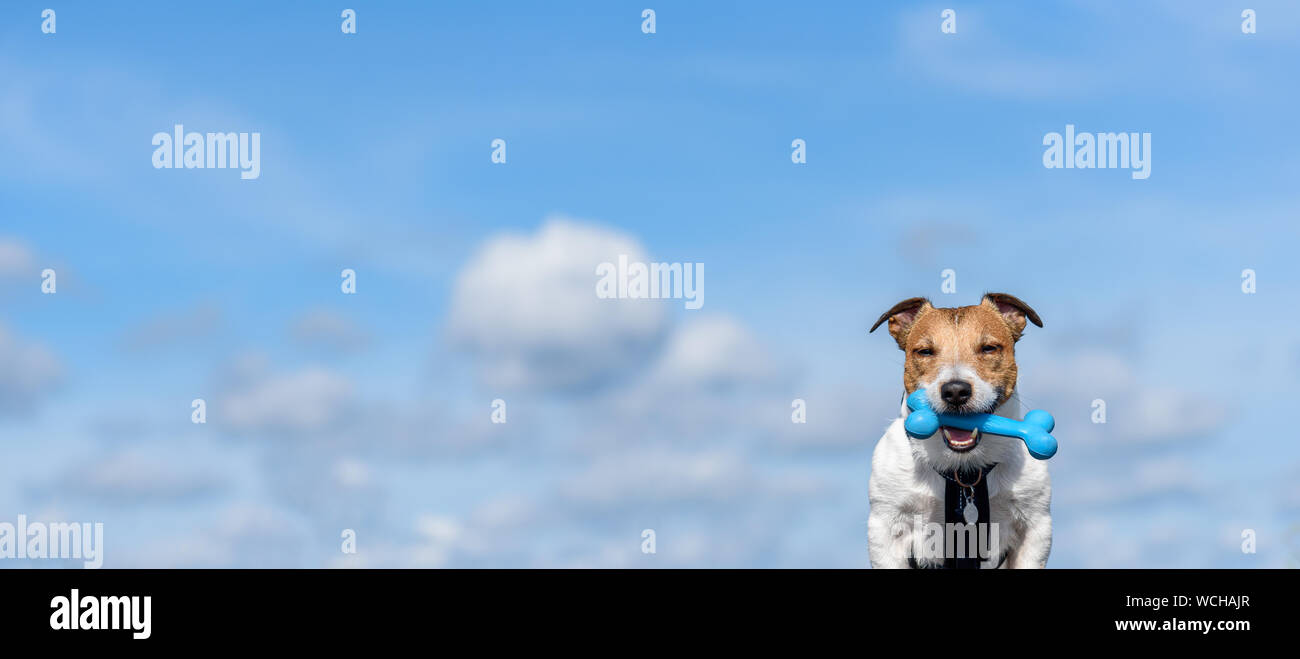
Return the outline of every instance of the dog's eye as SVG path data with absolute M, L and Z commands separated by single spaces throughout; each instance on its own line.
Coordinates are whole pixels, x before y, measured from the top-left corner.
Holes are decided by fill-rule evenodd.
M 981 347 L 981 352 L 987 354 L 996 352 L 1000 350 L 1000 346 L 992 344 L 986 344 Z
M 915 354 L 919 356 L 932 356 L 935 352 L 929 348 L 922 348 L 914 351 Z

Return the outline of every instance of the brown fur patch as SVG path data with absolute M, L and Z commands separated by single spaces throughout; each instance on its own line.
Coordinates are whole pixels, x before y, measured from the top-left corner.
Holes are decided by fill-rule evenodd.
M 999 406 L 1014 393 L 1018 375 L 1014 349 L 1028 319 L 1041 327 L 1041 321 L 1033 310 L 1016 298 L 1003 294 L 989 294 L 979 304 L 955 308 L 935 308 L 919 297 L 898 304 L 880 319 L 889 319 L 889 331 L 905 354 L 903 381 L 905 390 L 910 393 L 934 377 L 944 365 L 963 364 L 972 367 L 979 377 L 1000 390 Z

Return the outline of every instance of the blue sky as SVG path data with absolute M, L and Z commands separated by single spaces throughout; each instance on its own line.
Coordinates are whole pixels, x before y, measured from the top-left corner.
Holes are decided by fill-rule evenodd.
M 973 304 L 985 290 L 1024 298 L 1046 320 L 1019 344 L 1023 397 L 1058 417 L 1052 567 L 1266 567 L 1300 562 L 1299 450 L 1262 410 L 1289 410 L 1300 364 L 1297 319 L 1295 76 L 1300 10 L 1285 2 L 1256 3 L 1258 33 L 1241 33 L 1241 7 L 1206 2 L 1022 3 L 492 3 L 340 3 L 58 3 L 56 34 L 40 33 L 41 4 L 11 2 L 0 20 L 0 434 L 0 516 L 104 522 L 107 566 L 864 566 L 869 452 L 898 405 L 901 357 L 890 338 L 865 330 L 894 301 L 921 294 L 944 306 Z M 679 301 L 597 303 L 583 275 L 619 247 L 658 261 L 705 263 L 705 307 L 686 312 Z M 261 178 L 246 182 L 230 170 L 154 170 L 150 137 L 180 122 L 190 130 L 261 132 Z M 1081 131 L 1152 133 L 1152 176 L 1138 182 L 1125 171 L 1044 169 L 1043 137 L 1072 123 Z M 789 424 L 791 399 L 808 400 L 808 424 Z M 208 424 L 190 424 L 191 399 L 209 401 Z M 41 269 L 57 269 L 58 293 L 40 294 Z M 341 528 L 358 531 L 358 553 L 339 552 Z M 339 293 L 342 268 L 358 272 L 357 295 Z M 357 10 L 357 35 L 340 33 L 343 7 Z M 957 10 L 957 34 L 940 33 L 941 9 Z M 657 529 L 657 554 L 640 552 L 643 528 Z M 792 139 L 807 140 L 807 164 L 790 162 Z M 1093 399 L 1107 400 L 1108 423 L 1090 423 Z M 508 402 L 508 423 L 489 423 L 495 398 Z M 506 139 L 508 163 L 492 164 L 490 142 Z M 657 10 L 657 33 L 640 32 L 644 7 Z M 957 293 L 940 292 L 941 270 L 957 271 Z M 1242 270 L 1257 272 L 1258 293 L 1241 293 Z M 1258 553 L 1241 553 L 1242 530 L 1257 532 Z

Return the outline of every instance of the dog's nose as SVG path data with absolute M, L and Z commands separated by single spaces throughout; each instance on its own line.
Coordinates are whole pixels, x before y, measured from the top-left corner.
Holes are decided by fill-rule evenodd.
M 943 401 L 953 406 L 960 406 L 964 404 L 971 398 L 972 392 L 972 388 L 970 384 L 966 382 L 957 380 L 953 380 L 942 385 L 941 390 L 941 397 Z

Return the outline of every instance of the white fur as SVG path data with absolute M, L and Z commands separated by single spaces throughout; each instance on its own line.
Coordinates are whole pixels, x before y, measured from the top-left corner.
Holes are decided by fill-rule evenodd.
M 954 363 L 942 366 L 930 382 L 921 383 L 933 410 L 955 413 L 986 412 L 996 402 L 999 396 L 994 387 L 978 376 L 977 371 L 968 364 Z M 972 386 L 971 398 L 963 405 L 961 410 L 949 410 L 949 405 L 941 399 L 941 384 L 954 380 L 963 380 Z
M 945 480 L 935 472 L 936 467 L 949 473 L 957 466 L 977 467 L 997 463 L 988 476 L 991 521 L 997 524 L 1000 550 L 1006 557 L 1003 568 L 1044 568 L 1051 548 L 1050 483 L 1046 462 L 1034 459 L 1028 453 L 1021 439 L 982 434 L 976 447 L 964 453 L 952 452 L 939 434 L 923 440 L 912 440 L 903 429 L 903 420 L 909 412 L 904 401 L 899 418 L 893 421 L 878 443 L 873 454 L 869 490 L 868 546 L 873 568 L 906 568 L 913 552 L 916 514 L 925 523 L 944 523 Z M 1022 419 L 1019 401 L 1014 395 L 994 413 L 1011 418 Z M 1001 556 L 993 556 L 980 567 L 993 568 Z M 919 556 L 916 561 L 925 566 L 929 561 Z M 974 396 L 981 395 L 977 385 Z

